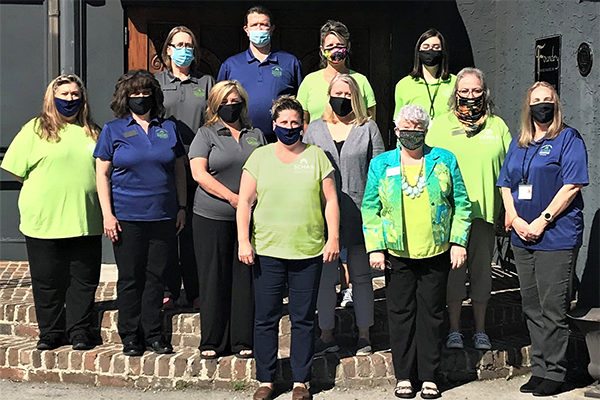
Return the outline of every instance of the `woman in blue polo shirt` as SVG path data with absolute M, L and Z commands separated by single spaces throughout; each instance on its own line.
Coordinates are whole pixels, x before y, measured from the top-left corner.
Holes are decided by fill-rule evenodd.
M 163 288 L 161 277 L 169 261 L 169 256 L 177 235 L 185 225 L 186 193 L 185 166 L 185 152 L 173 121 L 158 117 L 163 111 L 163 95 L 159 83 L 151 73 L 145 70 L 133 70 L 121 76 L 117 82 L 114 95 L 110 105 L 116 118 L 104 126 L 95 149 L 98 194 L 103 215 L 104 233 L 112 242 L 119 275 L 117 283 L 118 331 L 124 346 L 123 353 L 129 356 L 141 356 L 147 348 L 159 354 L 172 353 L 172 346 L 162 338 L 160 312 L 162 306 Z
M 506 229 L 512 231 L 511 239 L 519 278 L 522 304 L 531 338 L 531 364 L 532 377 L 519 391 L 540 396 L 550 396 L 560 392 L 566 375 L 566 354 L 568 342 L 568 329 L 566 314 L 570 300 L 569 290 L 579 247 L 582 241 L 583 225 L 583 199 L 580 189 L 589 183 L 587 167 L 587 154 L 584 142 L 578 131 L 564 124 L 562 117 L 562 108 L 554 88 L 546 82 L 537 82 L 528 90 L 522 112 L 521 133 L 512 140 L 496 185 L 501 187 L 506 214 L 505 223 Z

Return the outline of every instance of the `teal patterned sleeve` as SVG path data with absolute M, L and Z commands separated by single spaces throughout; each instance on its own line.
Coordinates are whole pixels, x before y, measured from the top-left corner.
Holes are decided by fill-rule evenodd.
M 361 211 L 363 223 L 363 232 L 365 240 L 365 244 L 367 253 L 374 251 L 386 249 L 384 238 L 383 226 L 383 222 L 380 214 L 382 207 L 379 195 L 380 171 L 379 163 L 377 159 L 373 159 L 370 165 L 368 173 L 368 178 L 361 207 Z
M 462 176 L 455 157 L 452 155 L 451 161 L 449 163 L 449 167 L 452 178 L 454 211 L 451 225 L 450 238 L 450 242 L 466 247 L 468 240 L 471 222 L 471 205 Z

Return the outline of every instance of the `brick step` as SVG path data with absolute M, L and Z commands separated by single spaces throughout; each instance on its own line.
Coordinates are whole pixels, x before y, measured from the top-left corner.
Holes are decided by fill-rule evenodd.
M 214 360 L 202 360 L 197 349 L 177 347 L 175 355 L 163 355 L 147 352 L 141 357 L 127 357 L 122 354 L 120 345 L 105 344 L 88 351 L 75 351 L 69 346 L 64 346 L 52 351 L 40 351 L 35 348 L 36 339 L 30 338 L 0 335 L 0 378 L 23 381 L 79 383 L 92 385 L 149 388 L 183 388 L 192 387 L 215 388 L 239 388 L 245 386 L 256 386 L 254 359 L 238 359 L 234 356 L 224 357 Z M 529 358 L 528 338 L 522 334 L 497 340 L 495 350 L 483 352 L 468 348 L 461 350 L 442 350 L 441 374 L 449 380 L 456 381 L 477 379 L 506 378 L 528 372 Z M 384 349 L 367 356 L 353 356 L 349 349 L 343 347 L 339 352 L 314 359 L 312 383 L 340 387 L 388 386 L 395 382 L 391 354 L 388 350 Z M 279 358 L 277 382 L 291 383 L 292 378 L 289 358 Z

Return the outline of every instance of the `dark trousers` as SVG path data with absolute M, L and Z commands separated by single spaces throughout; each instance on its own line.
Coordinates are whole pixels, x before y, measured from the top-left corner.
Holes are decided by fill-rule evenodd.
M 213 350 L 218 354 L 232 352 L 237 353 L 243 350 L 253 349 L 254 297 L 253 298 L 252 269 L 238 260 L 237 231 L 236 223 L 232 221 L 221 221 L 208 219 L 195 214 L 193 220 L 195 251 L 197 262 L 200 293 L 200 319 L 201 337 L 199 349 L 202 351 Z
M 35 308 L 41 337 L 63 337 L 66 333 L 70 339 L 77 333 L 89 335 L 92 319 L 92 309 L 94 304 L 95 294 L 99 281 L 101 262 L 101 235 L 61 239 L 41 239 L 26 237 L 26 244 L 29 262 Z
M 300 260 L 288 260 L 262 256 L 258 256 L 253 269 L 254 279 L 256 310 L 254 335 L 255 341 L 254 353 L 256 364 L 256 379 L 261 382 L 274 382 L 276 375 L 276 365 L 278 349 L 278 340 L 279 324 L 282 314 L 282 304 L 285 288 L 289 286 L 289 302 L 288 306 L 291 325 L 291 336 L 290 359 L 293 378 L 294 382 L 308 382 L 311 378 L 311 370 L 314 353 L 315 312 L 318 289 L 323 263 L 322 256 Z
M 570 300 L 570 291 L 578 249 L 553 251 L 531 250 L 513 246 L 515 261 L 519 277 L 523 311 L 525 315 L 531 340 L 531 375 L 556 381 L 565 381 L 567 362 L 566 356 L 569 332 L 566 314 Z
M 135 340 L 144 340 L 149 344 L 161 338 L 161 321 L 160 314 L 164 288 L 161 277 L 169 261 L 171 250 L 174 245 L 176 229 L 174 220 L 146 222 L 119 221 L 123 231 L 119 233 L 119 240 L 113 244 L 114 253 L 118 271 L 117 291 L 118 321 L 118 331 L 123 343 Z
M 426 381 L 434 381 L 439 367 L 441 347 L 440 332 L 444 317 L 447 277 L 450 267 L 449 251 L 436 256 L 424 259 L 411 259 L 388 256 L 392 267 L 386 270 L 386 298 L 388 315 L 390 339 L 395 375 L 398 380 L 408 379 Z
M 180 298 L 180 294 L 182 282 L 185 290 L 186 299 L 188 303 L 192 303 L 199 295 L 198 277 L 194 249 L 192 222 L 193 213 L 192 208 L 195 191 L 188 186 L 188 208 L 186 211 L 186 224 L 184 228 L 177 236 L 175 246 L 173 246 L 170 262 L 163 275 L 163 281 L 166 287 L 164 296 L 177 300 Z M 191 199 L 189 197 L 191 191 Z

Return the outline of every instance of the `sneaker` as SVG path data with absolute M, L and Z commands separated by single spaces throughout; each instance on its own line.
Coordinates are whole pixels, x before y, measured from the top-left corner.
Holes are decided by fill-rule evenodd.
M 340 305 L 343 308 L 349 307 L 353 307 L 353 297 L 352 288 L 347 288 L 342 291 L 342 295 L 343 295 Z
M 478 350 L 490 350 L 492 347 L 488 335 L 482 332 L 479 332 L 474 334 L 473 339 L 474 344 L 474 348 Z
M 367 339 L 363 338 L 359 338 L 356 345 L 356 355 L 368 355 L 372 353 L 372 347 L 370 343 Z
M 336 342 L 333 338 L 330 342 L 325 343 L 321 338 L 318 338 L 315 343 L 315 350 L 314 355 L 316 356 L 320 356 L 325 354 L 326 353 L 331 353 L 339 351 L 339 347 Z
M 463 336 L 461 333 L 455 331 L 450 333 L 447 337 L 446 343 L 446 347 L 449 349 L 464 349 Z
M 175 304 L 174 300 L 169 297 L 164 297 L 163 299 L 163 303 L 162 310 L 174 309 L 175 308 Z

